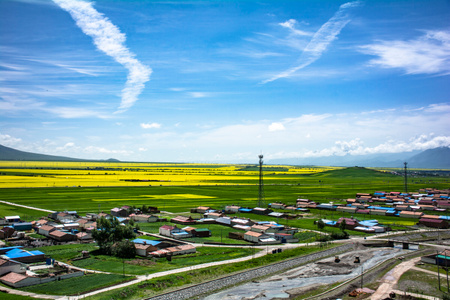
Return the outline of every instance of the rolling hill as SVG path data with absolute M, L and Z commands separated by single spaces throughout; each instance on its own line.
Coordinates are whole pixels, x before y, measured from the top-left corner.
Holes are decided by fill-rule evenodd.
M 0 160 L 23 161 L 86 161 L 86 160 L 67 157 L 61 156 L 57 156 L 41 154 L 34 153 L 22 151 L 11 148 L 1 145 L 0 146 Z

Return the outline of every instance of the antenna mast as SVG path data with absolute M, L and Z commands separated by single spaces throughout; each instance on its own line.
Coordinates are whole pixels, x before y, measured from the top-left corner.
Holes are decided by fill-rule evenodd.
M 404 187 L 405 193 L 408 193 L 407 180 L 407 162 L 404 162 Z
M 259 186 L 258 203 L 258 207 L 264 207 L 265 203 L 264 202 L 264 196 L 263 177 L 263 172 L 262 168 L 263 164 L 263 156 L 261 153 L 259 156 Z

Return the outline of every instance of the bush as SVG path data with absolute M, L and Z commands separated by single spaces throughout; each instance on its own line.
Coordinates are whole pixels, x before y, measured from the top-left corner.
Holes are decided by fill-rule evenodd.
M 111 250 L 113 255 L 120 258 L 134 258 L 136 255 L 136 249 L 134 243 L 128 240 L 124 240 L 119 242 L 118 242 L 113 245 Z
M 331 234 L 331 238 L 334 239 L 347 239 L 349 238 L 349 234 L 345 231 L 340 231 L 342 232 L 334 232 Z

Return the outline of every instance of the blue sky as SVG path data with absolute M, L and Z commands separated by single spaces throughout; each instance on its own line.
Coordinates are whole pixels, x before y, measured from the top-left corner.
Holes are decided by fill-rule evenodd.
M 222 162 L 257 162 L 259 153 L 263 153 L 266 159 L 354 154 L 391 153 L 450 146 L 450 1 L 323 1 L 311 0 L 285 1 L 158 1 L 0 0 L 0 144 L 25 151 L 82 158 L 103 159 L 114 158 L 130 161 Z

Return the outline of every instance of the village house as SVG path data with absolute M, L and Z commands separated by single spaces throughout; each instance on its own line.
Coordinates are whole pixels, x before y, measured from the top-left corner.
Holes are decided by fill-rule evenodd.
M 156 222 L 158 221 L 158 217 L 152 215 L 144 214 L 132 214 L 131 213 L 130 218 L 136 222 L 151 223 Z
M 284 209 L 286 205 L 282 203 L 270 203 L 270 205 L 268 205 L 272 208 L 277 209 Z
M 267 215 L 272 212 L 273 212 L 273 210 L 266 208 L 255 207 L 254 209 L 253 207 L 252 213 L 254 213 L 260 215 Z
M 151 245 L 147 244 L 134 244 L 136 249 L 136 254 L 143 257 L 148 257 L 150 252 L 157 251 L 157 248 Z
M 208 212 L 204 214 L 204 218 L 218 219 L 218 218 L 226 216 L 223 213 L 219 212 L 215 211 L 217 212 Z
M 92 235 L 93 234 L 84 232 L 80 232 L 76 234 L 76 238 L 80 241 L 89 241 L 93 239 L 92 236 Z
M 402 211 L 399 213 L 399 217 L 413 218 L 420 219 L 423 214 L 423 212 L 418 212 L 406 211 Z
M 443 229 L 447 229 L 449 228 L 449 224 L 447 220 L 442 219 L 430 218 L 425 218 L 423 217 L 419 219 L 419 224 L 429 227 Z
M 1 229 L 0 230 L 0 239 L 4 239 L 11 238 L 14 234 L 16 231 L 13 227 L 7 226 L 6 226 Z
M 193 253 L 196 253 L 196 247 L 190 244 L 185 244 L 187 245 L 183 245 L 172 247 L 171 247 L 164 249 L 170 252 L 170 255 L 181 255 Z
M 20 222 L 20 216 L 5 216 L 5 218 L 4 218 L 7 224 L 10 224 Z
M 191 235 L 187 232 L 174 226 L 166 225 L 164 225 L 159 228 L 159 233 L 162 235 L 167 236 L 173 238 L 184 238 L 191 237 Z
M 40 262 L 45 260 L 45 256 L 43 252 L 35 250 L 36 251 L 28 251 L 21 248 L 23 247 L 9 247 L 5 253 L 3 253 L 3 258 L 5 259 L 17 261 L 17 262 L 28 263 Z
M 185 217 L 187 216 L 178 216 L 176 217 L 171 219 L 171 221 L 172 223 L 188 225 L 191 224 L 195 224 L 196 222 L 191 216 Z
M 240 206 L 232 205 L 228 205 L 230 206 L 226 206 L 224 211 L 226 212 L 224 213 L 238 213 Z
M 129 214 L 127 209 L 123 208 L 117 208 L 117 207 L 110 210 L 110 214 L 115 217 L 121 217 L 123 218 L 128 217 Z
M 255 243 L 258 243 L 260 238 L 263 236 L 263 233 L 259 232 L 251 231 L 247 231 L 244 235 L 244 240 Z
M 45 225 L 41 226 L 38 230 L 38 234 L 40 234 L 48 237 L 50 233 L 51 232 L 55 230 L 56 230 L 56 228 L 52 226 L 48 225 Z
M 1 258 L 0 259 L 0 276 L 1 276 L 10 272 L 20 273 L 24 273 L 26 270 L 25 265 L 24 265 L 19 262 L 13 260 L 9 260 Z
M 23 287 L 35 284 L 36 278 L 30 277 L 26 275 L 17 273 L 15 272 L 11 272 L 7 274 L 1 277 L 0 276 L 0 281 L 4 284 L 17 288 Z
M 196 208 L 191 210 L 191 212 L 195 213 L 204 214 L 209 211 L 213 209 L 210 207 L 200 206 Z
M 49 237 L 59 242 L 64 242 L 73 241 L 77 239 L 76 235 L 61 231 L 57 230 L 55 230 L 50 232 L 48 237 Z

